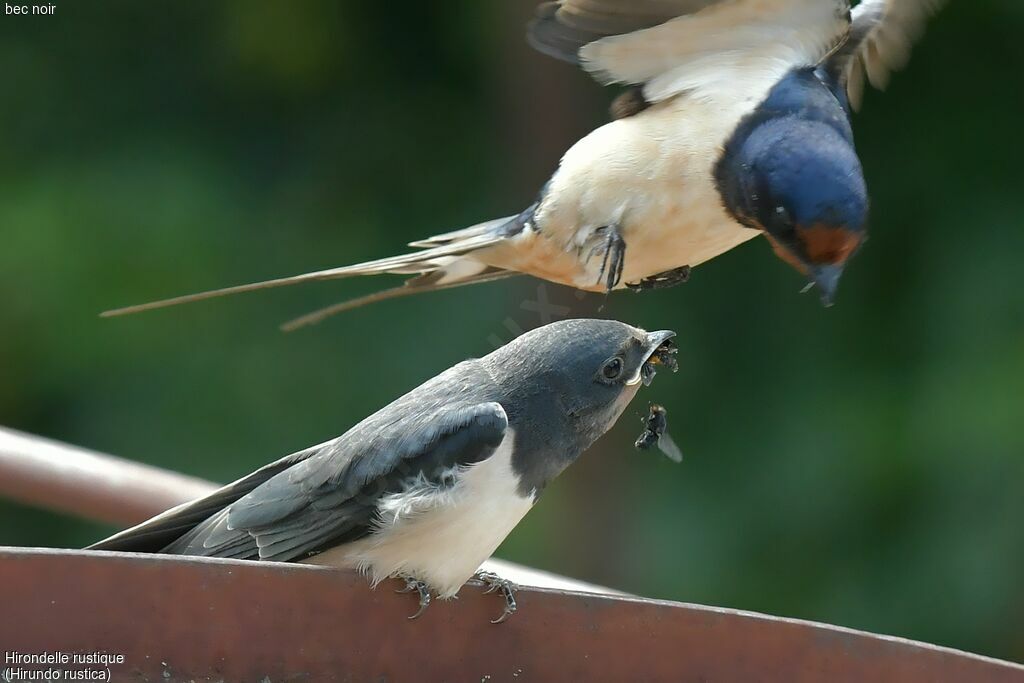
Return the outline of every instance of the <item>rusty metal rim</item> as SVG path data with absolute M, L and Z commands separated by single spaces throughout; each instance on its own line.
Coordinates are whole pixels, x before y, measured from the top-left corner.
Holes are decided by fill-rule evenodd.
M 107 651 L 126 655 L 124 668 L 112 672 L 112 680 L 391 680 L 634 680 L 665 681 L 696 680 L 863 681 L 970 681 L 978 683 L 1024 683 L 1023 666 L 948 648 L 839 627 L 736 610 L 637 598 L 530 588 L 519 591 L 520 612 L 500 627 L 488 623 L 500 610 L 500 599 L 473 586 L 465 587 L 457 601 L 432 605 L 419 621 L 406 620 L 414 608 L 412 596 L 393 594 L 386 585 L 370 591 L 363 577 L 342 570 L 293 564 L 44 549 L 0 549 L 0 600 L 5 613 L 0 622 L 0 641 L 5 649 L 22 651 Z
M 418 622 L 407 622 L 412 604 L 387 590 L 370 591 L 362 577 L 340 570 L 305 565 L 64 550 L 0 547 L 0 645 L 7 651 L 107 651 L 124 653 L 128 662 L 111 680 L 336 680 L 423 679 L 424 670 L 439 679 L 517 680 L 523 671 L 529 680 L 646 680 L 925 681 L 1024 682 L 1023 666 L 944 647 L 846 628 L 731 609 L 578 591 L 603 590 L 556 576 L 556 590 L 527 587 L 518 594 L 522 611 L 500 628 L 487 624 L 500 606 L 477 588 L 466 587 L 457 602 L 432 606 Z M 133 523 L 213 488 L 214 484 L 0 428 L 0 474 L 0 492 L 79 514 Z M 516 566 L 500 570 L 515 579 Z

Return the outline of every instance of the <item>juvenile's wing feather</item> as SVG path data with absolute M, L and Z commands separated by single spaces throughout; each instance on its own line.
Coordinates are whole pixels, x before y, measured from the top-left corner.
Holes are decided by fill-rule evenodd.
M 467 466 L 490 456 L 505 437 L 508 421 L 501 404 L 474 399 L 468 388 L 483 388 L 492 380 L 473 360 L 454 367 L 367 418 L 340 437 L 279 460 L 199 500 L 178 507 L 90 547 L 95 549 L 153 552 L 248 559 L 292 560 L 370 532 L 381 496 L 399 491 L 408 478 L 424 477 L 429 481 L 456 466 Z
M 247 533 L 256 539 L 260 559 L 287 561 L 326 549 L 330 546 L 368 534 L 375 522 L 376 506 L 382 496 L 401 491 L 408 480 L 436 481 L 453 467 L 471 465 L 490 457 L 504 438 L 508 422 L 504 410 L 497 402 L 452 407 L 415 432 L 404 432 L 396 439 L 389 439 L 388 448 L 369 458 L 361 451 L 358 457 L 348 458 L 344 467 L 337 467 L 337 455 L 330 451 L 299 464 L 297 471 L 282 473 L 242 499 L 228 511 L 227 526 L 234 531 Z
M 265 466 L 245 477 L 223 487 L 203 498 L 180 505 L 137 525 L 89 546 L 88 549 L 133 552 L 158 552 L 190 530 L 224 509 L 272 477 L 315 453 L 314 448 L 293 454 Z
M 176 509 L 91 547 L 97 549 L 288 561 L 316 552 L 338 543 L 360 537 L 371 531 L 380 497 L 400 490 L 406 480 L 422 477 L 430 482 L 452 467 L 470 465 L 489 457 L 503 440 L 508 420 L 499 403 L 456 405 L 421 422 L 418 430 L 364 444 L 362 451 L 345 436 L 281 461 L 202 499 Z M 397 430 L 408 428 L 409 424 L 395 424 Z

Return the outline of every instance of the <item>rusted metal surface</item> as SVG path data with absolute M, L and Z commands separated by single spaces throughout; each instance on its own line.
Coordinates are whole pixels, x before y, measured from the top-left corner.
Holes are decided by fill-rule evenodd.
M 0 496 L 95 520 L 128 525 L 139 522 L 183 502 L 205 495 L 215 487 L 210 482 L 7 429 L 0 427 Z
M 935 682 L 1007 683 L 1024 681 L 1023 667 L 950 650 L 811 623 L 706 607 L 605 596 L 525 589 L 519 593 L 520 612 L 500 627 L 487 622 L 502 610 L 501 599 L 469 585 L 455 602 L 433 604 L 418 621 L 408 621 L 416 598 L 393 593 L 387 583 L 372 591 L 361 577 L 345 571 L 310 566 L 86 552 L 11 549 L 0 551 L 0 647 L 8 652 L 103 652 L 124 656 L 124 664 L 108 665 L 113 681 L 640 681 Z
M 501 599 L 466 586 L 457 602 L 435 604 L 416 622 L 405 619 L 415 608 L 413 597 L 393 594 L 387 585 L 371 591 L 363 578 L 344 571 L 309 566 L 108 553 L 0 548 L 0 667 L 48 668 L 9 661 L 8 653 L 105 653 L 124 656 L 124 664 L 54 664 L 52 668 L 108 670 L 113 681 L 677 681 L 1024 681 L 1023 667 L 950 650 L 823 625 L 726 610 L 613 596 L 527 588 L 519 593 L 520 613 L 501 627 L 487 623 L 502 610 Z M 215 484 L 0 428 L 0 494 L 89 517 L 130 524 L 213 489 Z M 502 562 L 491 569 L 523 583 L 599 591 L 606 590 Z

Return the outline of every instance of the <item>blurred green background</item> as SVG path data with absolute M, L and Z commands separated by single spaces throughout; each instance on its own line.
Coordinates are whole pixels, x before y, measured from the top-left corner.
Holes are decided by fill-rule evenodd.
M 341 2 L 94 2 L 61 2 L 54 17 L 0 17 L 0 235 L 0 424 L 220 481 L 332 436 L 449 365 L 542 322 L 531 303 L 546 295 L 578 315 L 600 315 L 679 332 L 681 372 L 659 378 L 610 435 L 556 483 L 500 551 L 500 556 L 645 595 L 815 619 L 1024 661 L 1024 324 L 1021 100 L 1024 6 L 1016 0 L 955 1 L 936 20 L 888 94 L 871 93 L 855 126 L 873 199 L 872 239 L 849 269 L 836 306 L 826 311 L 760 238 L 698 269 L 688 285 L 668 291 L 578 300 L 565 289 L 524 279 L 386 303 L 286 336 L 275 325 L 308 310 L 392 284 L 386 279 L 315 284 L 113 320 L 97 319 L 99 310 L 187 292 L 339 265 L 401 252 L 406 241 L 518 211 L 530 201 L 570 143 L 604 120 L 609 94 L 570 67 L 529 51 L 521 34 L 532 0 L 402 4 Z M 110 529 L 0 501 L 0 544 L 76 547 L 97 539 Z M 680 467 L 632 449 L 648 399 L 664 403 L 687 458 Z

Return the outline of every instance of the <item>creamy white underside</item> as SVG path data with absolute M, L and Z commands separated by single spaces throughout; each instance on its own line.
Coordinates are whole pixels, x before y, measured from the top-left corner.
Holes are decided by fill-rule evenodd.
M 390 577 L 409 576 L 425 582 L 443 598 L 452 597 L 492 554 L 533 505 L 533 496 L 524 497 L 517 490 L 518 479 L 511 467 L 512 434 L 510 429 L 492 457 L 462 470 L 453 487 L 443 491 L 420 489 L 382 499 L 380 507 L 382 520 L 380 528 L 368 537 L 327 551 L 307 559 L 306 563 L 357 569 L 368 574 L 374 584 Z
M 731 0 L 645 30 L 599 40 L 582 48 L 583 66 L 606 82 L 643 83 L 646 98 L 657 103 L 636 115 L 608 123 L 583 138 L 566 153 L 546 189 L 531 226 L 509 239 L 462 258 L 476 263 L 524 272 L 582 289 L 601 291 L 607 286 L 601 275 L 605 235 L 601 230 L 614 225 L 627 245 L 621 286 L 684 266 L 697 266 L 760 234 L 741 225 L 726 210 L 715 184 L 714 167 L 742 118 L 754 111 L 775 84 L 793 68 L 817 64 L 841 39 L 848 27 L 847 4 L 839 0 Z
M 743 118 L 755 109 L 773 83 L 766 81 L 762 88 L 735 99 L 708 100 L 682 97 L 659 104 L 639 115 L 605 124 L 578 142 L 566 153 L 547 190 L 546 198 L 536 216 L 536 229 L 527 229 L 514 238 L 474 254 L 473 259 L 495 266 L 527 272 L 582 289 L 603 290 L 600 276 L 604 236 L 599 229 L 616 225 L 626 244 L 625 266 L 620 286 L 680 267 L 699 265 L 760 234 L 742 226 L 726 211 L 715 183 L 714 166 L 722 153 L 722 146 Z

